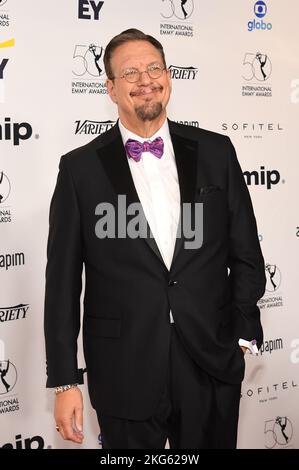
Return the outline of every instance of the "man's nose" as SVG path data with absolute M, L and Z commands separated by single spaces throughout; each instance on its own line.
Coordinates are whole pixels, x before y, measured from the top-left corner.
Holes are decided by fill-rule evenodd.
M 151 79 L 147 71 L 146 70 L 141 72 L 140 73 L 138 82 L 141 84 L 147 84 L 151 82 Z

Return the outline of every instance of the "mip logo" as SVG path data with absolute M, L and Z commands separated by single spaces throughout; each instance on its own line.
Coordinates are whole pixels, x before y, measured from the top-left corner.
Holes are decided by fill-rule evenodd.
M 261 166 L 259 171 L 244 171 L 243 173 L 247 186 L 266 186 L 267 190 L 271 190 L 273 186 L 277 185 L 280 181 L 284 184 L 285 180 L 281 180 L 281 176 L 278 170 L 265 170 L 265 166 Z
M 262 18 L 266 15 L 267 11 L 267 6 L 264 1 L 257 1 L 254 6 L 254 12 L 255 14 L 258 18 Z
M 0 125 L 0 141 L 5 140 L 12 141 L 13 145 L 18 146 L 21 140 L 27 140 L 31 138 L 33 130 L 31 125 L 27 122 L 16 123 L 12 123 L 10 117 L 4 117 L 4 123 Z
M 190 18 L 193 12 L 194 8 L 194 0 L 162 0 L 163 6 L 163 12 L 161 12 L 161 16 L 166 19 L 169 19 L 173 17 L 177 18 L 179 20 L 185 20 Z
M 7 443 L 3 444 L 5 445 L 0 446 L 0 448 L 5 449 L 18 449 L 16 450 L 23 449 L 44 449 L 45 447 L 45 443 L 43 437 L 38 435 L 32 437 L 24 438 L 23 438 L 21 434 L 17 434 L 19 435 L 15 435 L 15 442 Z M 50 448 L 50 446 L 47 447 Z
M 267 6 L 265 2 L 261 0 L 258 0 L 254 5 L 254 12 L 255 16 L 260 20 L 253 19 L 253 20 L 248 22 L 248 31 L 259 30 L 271 30 L 272 28 L 272 23 L 265 23 L 262 18 L 264 18 L 267 13 Z
M 0 395 L 3 395 L 8 393 L 11 392 L 15 385 L 17 381 L 17 371 L 15 366 L 11 361 L 7 360 L 1 360 L 0 363 Z
M 80 19 L 95 20 L 99 20 L 99 15 L 104 3 L 104 1 L 86 0 L 79 0 L 78 3 L 78 18 Z

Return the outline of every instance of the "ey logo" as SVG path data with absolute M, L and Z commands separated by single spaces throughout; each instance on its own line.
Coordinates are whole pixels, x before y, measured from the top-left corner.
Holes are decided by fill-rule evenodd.
M 88 0 L 79 0 L 78 7 L 78 15 L 79 19 L 85 19 L 89 20 L 93 19 L 95 20 L 99 20 L 99 15 L 104 3 L 104 1 Z

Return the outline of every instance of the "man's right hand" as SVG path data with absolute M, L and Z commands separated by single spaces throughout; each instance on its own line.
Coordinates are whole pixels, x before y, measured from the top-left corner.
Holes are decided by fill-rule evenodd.
M 83 398 L 79 387 L 74 387 L 56 395 L 55 404 L 55 410 L 54 415 L 56 424 L 63 439 L 72 441 L 76 443 L 82 443 L 84 438 L 83 433 Z

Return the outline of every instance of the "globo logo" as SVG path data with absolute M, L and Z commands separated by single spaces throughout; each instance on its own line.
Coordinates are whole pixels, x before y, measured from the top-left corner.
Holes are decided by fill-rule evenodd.
M 254 19 L 254 20 L 248 22 L 248 31 L 261 30 L 271 30 L 272 28 L 272 23 L 265 23 L 263 20 L 259 21 L 258 21 Z

